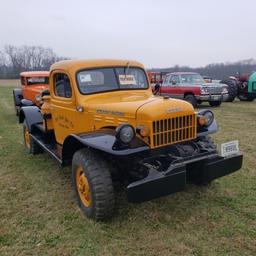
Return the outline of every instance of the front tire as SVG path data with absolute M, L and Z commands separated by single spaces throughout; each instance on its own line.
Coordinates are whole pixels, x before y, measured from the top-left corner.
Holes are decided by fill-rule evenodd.
M 190 103 L 191 103 L 194 108 L 198 107 L 197 106 L 197 101 L 194 95 L 190 94 L 187 95 L 183 98 Z
M 209 105 L 213 107 L 217 107 L 221 105 L 222 102 L 220 101 L 209 101 Z
M 112 216 L 114 205 L 114 191 L 110 172 L 109 167 L 105 161 L 94 151 L 85 148 L 76 152 L 73 157 L 72 164 L 72 180 L 75 193 L 79 206 L 84 214 L 89 218 L 91 218 L 97 221 L 106 219 Z

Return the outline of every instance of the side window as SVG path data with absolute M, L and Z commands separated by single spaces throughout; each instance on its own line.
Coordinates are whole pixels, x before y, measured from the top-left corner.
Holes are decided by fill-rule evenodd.
M 70 81 L 67 75 L 62 73 L 57 73 L 59 74 L 55 74 L 54 79 L 54 87 L 55 95 L 59 97 L 71 98 L 72 97 L 72 93 Z
M 169 76 L 165 76 L 165 78 L 164 78 L 162 86 L 166 87 L 170 85 L 168 84 L 169 78 Z
M 25 83 L 26 81 L 25 77 L 21 76 L 20 81 L 21 79 L 21 84 L 23 85 L 27 84 Z
M 175 85 L 180 83 L 180 80 L 178 75 L 175 75 L 171 76 L 169 83 L 172 85 Z

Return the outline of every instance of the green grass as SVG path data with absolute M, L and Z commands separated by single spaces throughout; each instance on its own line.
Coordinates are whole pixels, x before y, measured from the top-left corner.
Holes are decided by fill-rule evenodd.
M 76 205 L 71 187 L 70 168 L 62 169 L 48 154 L 42 154 L 35 156 L 28 155 L 24 150 L 21 127 L 18 123 L 14 113 L 11 93 L 13 84 L 3 83 L 0 79 L 0 233 L 0 255 L 148 255 L 256 255 L 256 162 L 255 158 L 256 146 L 256 102 L 247 103 L 243 102 L 225 103 L 219 108 L 211 108 L 215 112 L 219 125 L 219 132 L 213 137 L 218 144 L 223 142 L 239 138 L 241 150 L 244 154 L 244 165 L 241 171 L 217 180 L 207 187 L 198 187 L 190 185 L 182 192 L 140 204 L 132 204 L 127 202 L 123 193 L 118 194 L 115 214 L 110 221 L 103 223 L 96 223 L 84 217 Z

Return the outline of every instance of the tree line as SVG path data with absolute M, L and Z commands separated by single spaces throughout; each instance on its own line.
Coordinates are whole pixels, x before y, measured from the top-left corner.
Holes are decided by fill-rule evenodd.
M 0 78 L 4 79 L 17 78 L 19 77 L 19 73 L 23 71 L 36 71 L 49 70 L 51 65 L 56 62 L 62 60 L 70 58 L 59 56 L 52 50 L 53 49 L 40 46 L 25 46 L 27 45 L 17 47 L 12 45 L 6 45 L 2 51 L 0 51 Z
M 7 78 L 18 78 L 20 72 L 25 71 L 32 71 L 49 70 L 51 65 L 56 62 L 62 60 L 70 58 L 66 57 L 58 56 L 51 48 L 47 48 L 40 46 L 20 46 L 6 45 L 2 51 L 0 51 L 0 78 L 4 79 Z M 195 72 L 208 76 L 212 77 L 214 79 L 224 79 L 228 77 L 228 76 L 240 74 L 249 73 L 256 71 L 256 61 L 253 59 L 249 59 L 247 60 L 240 61 L 233 63 L 220 63 L 210 64 L 204 67 L 192 68 L 188 66 L 180 66 L 176 65 L 172 67 L 166 68 L 154 68 L 149 71 L 159 71 L 167 73 L 172 72 L 184 71 Z

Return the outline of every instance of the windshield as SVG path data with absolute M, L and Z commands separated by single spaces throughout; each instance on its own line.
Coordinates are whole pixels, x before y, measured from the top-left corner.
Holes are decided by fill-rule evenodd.
M 27 83 L 28 85 L 37 84 L 49 84 L 49 77 L 28 77 L 27 79 Z
M 105 68 L 89 70 L 84 70 L 77 73 L 77 81 L 79 89 L 82 94 L 89 94 L 99 92 L 118 90 L 143 89 L 148 89 L 148 84 L 145 73 L 142 69 L 138 68 L 130 67 L 119 67 L 117 68 Z
M 181 77 L 181 83 L 184 84 L 200 84 L 205 83 L 201 75 L 197 74 L 183 74 L 179 76 Z

